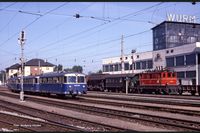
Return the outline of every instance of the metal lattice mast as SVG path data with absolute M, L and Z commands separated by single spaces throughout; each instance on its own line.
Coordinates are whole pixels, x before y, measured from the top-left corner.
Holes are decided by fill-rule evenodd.
M 122 34 L 121 41 L 121 72 L 123 75 L 124 71 L 124 55 L 123 42 L 124 44 L 123 40 L 123 36 Z
M 20 57 L 21 63 L 21 79 L 20 80 L 21 84 L 20 99 L 22 101 L 24 101 L 24 96 L 23 83 L 24 69 L 24 55 L 23 51 L 24 51 L 25 37 L 24 31 L 21 31 L 20 38 L 18 38 L 19 43 L 21 47 L 21 59 Z

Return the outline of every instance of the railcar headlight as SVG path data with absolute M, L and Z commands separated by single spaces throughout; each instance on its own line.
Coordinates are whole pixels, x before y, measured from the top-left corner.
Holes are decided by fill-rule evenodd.
M 69 85 L 70 88 L 73 86 Z
M 85 88 L 85 85 L 83 85 L 83 88 Z

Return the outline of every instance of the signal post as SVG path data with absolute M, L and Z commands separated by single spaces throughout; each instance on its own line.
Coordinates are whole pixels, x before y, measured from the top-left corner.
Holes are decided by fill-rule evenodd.
M 21 76 L 20 81 L 21 85 L 20 96 L 20 101 L 24 101 L 24 96 L 23 83 L 24 69 L 24 52 L 23 54 L 24 49 L 25 39 L 25 35 L 24 31 L 21 31 L 20 36 L 20 38 L 18 38 L 18 41 L 21 47 L 21 59 L 20 57 L 21 63 Z

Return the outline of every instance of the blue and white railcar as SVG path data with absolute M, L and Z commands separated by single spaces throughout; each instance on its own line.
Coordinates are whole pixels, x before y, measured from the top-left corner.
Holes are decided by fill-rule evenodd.
M 84 94 L 88 93 L 87 92 L 87 87 L 86 83 L 85 74 L 79 73 L 66 73 L 62 72 L 60 73 L 52 73 L 44 74 L 40 76 L 40 91 L 41 93 L 52 94 L 56 94 L 60 96 L 70 95 L 74 96 Z
M 7 85 L 10 90 L 14 92 L 19 92 L 21 88 L 20 85 L 20 78 L 18 77 L 11 77 L 13 78 L 9 78 L 7 82 Z
M 25 76 L 23 79 L 23 88 L 25 92 L 39 92 L 39 76 Z

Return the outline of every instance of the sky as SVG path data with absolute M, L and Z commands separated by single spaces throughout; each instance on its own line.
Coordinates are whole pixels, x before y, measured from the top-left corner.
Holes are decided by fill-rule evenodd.
M 166 20 L 167 13 L 177 14 L 194 15 L 197 19 L 197 23 L 199 23 L 200 13 L 200 2 L 194 5 L 190 2 L 0 2 L 0 70 L 4 70 L 12 65 L 16 63 L 20 63 L 21 51 L 21 47 L 18 41 L 18 39 L 22 30 L 25 32 L 24 57 L 26 61 L 35 58 L 40 58 L 56 65 L 61 64 L 65 68 L 70 68 L 76 65 L 80 65 L 83 67 L 84 73 L 92 72 L 96 72 L 102 68 L 102 59 L 111 57 L 120 56 L 121 40 L 123 34 L 124 54 L 130 54 L 132 49 L 136 49 L 136 52 L 152 51 L 152 28 L 158 24 Z M 76 18 L 77 13 L 80 17 Z

